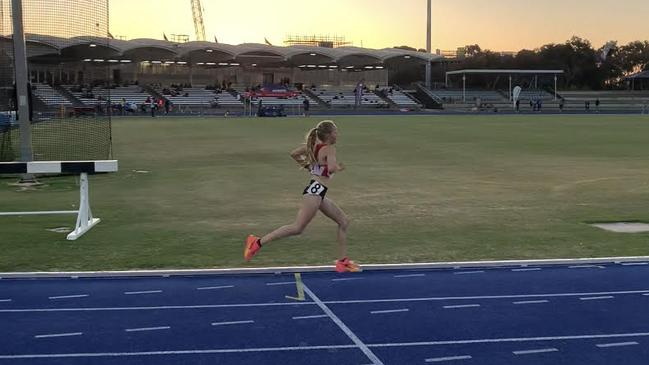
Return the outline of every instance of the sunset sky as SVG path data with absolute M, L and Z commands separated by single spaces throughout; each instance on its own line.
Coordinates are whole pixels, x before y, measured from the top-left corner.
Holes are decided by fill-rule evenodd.
M 545 0 L 536 2 L 513 0 L 433 0 L 433 49 L 451 50 L 464 45 L 476 43 L 487 49 L 502 51 L 515 51 L 525 48 L 535 48 L 543 44 L 564 42 L 574 34 L 589 39 L 597 48 L 609 40 L 617 40 L 621 43 L 649 39 L 649 28 L 646 17 L 649 12 L 649 0 Z M 343 36 L 357 46 L 380 48 L 404 45 L 425 49 L 426 0 L 329 0 L 325 1 L 265 0 L 234 1 L 230 0 L 203 0 L 206 39 L 213 41 L 216 36 L 221 43 L 235 44 L 246 43 L 264 43 L 264 36 L 275 45 L 282 45 L 287 34 L 311 35 L 315 34 Z M 128 38 L 162 38 L 163 33 L 188 34 L 191 40 L 195 40 L 190 0 L 110 0 L 110 30 L 113 35 Z

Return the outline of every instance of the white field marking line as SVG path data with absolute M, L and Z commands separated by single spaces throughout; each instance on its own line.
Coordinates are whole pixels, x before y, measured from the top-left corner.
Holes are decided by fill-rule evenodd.
M 649 296 L 649 293 L 644 293 L 646 294 L 641 294 L 644 296 Z
M 0 359 L 23 359 L 46 358 L 75 358 L 98 357 L 121 357 L 167 355 L 184 355 L 207 354 L 234 353 L 274 352 L 289 351 L 327 350 L 334 349 L 357 349 L 357 345 L 334 345 L 330 346 L 306 346 L 288 347 L 266 348 L 230 349 L 185 350 L 167 351 L 134 352 L 98 353 L 74 353 L 52 354 L 34 354 L 12 355 L 0 355 Z
M 472 356 L 468 355 L 464 355 L 466 356 L 455 356 L 447 357 L 433 358 L 425 359 L 425 362 L 442 362 L 446 361 L 463 360 L 472 359 Z
M 245 324 L 249 324 L 254 323 L 254 320 L 247 320 L 243 321 L 239 321 L 221 322 L 216 322 L 210 324 L 213 326 L 221 326 L 228 325 Z
M 397 278 L 402 278 L 419 277 L 423 277 L 427 275 L 425 274 L 407 274 L 405 275 L 395 275 L 392 277 Z
M 226 349 L 187 350 L 165 351 L 137 352 L 91 353 L 67 353 L 4 355 L 0 355 L 0 359 L 19 359 L 42 358 L 73 358 L 96 357 L 117 357 L 138 356 L 171 355 L 213 354 L 222 353 L 240 353 L 263 352 L 298 351 L 318 350 L 341 349 L 355 349 L 359 347 L 355 345 L 308 346 L 267 348 Z M 431 346 L 465 344 L 488 343 L 522 342 L 550 341 L 613 338 L 638 337 L 649 337 L 649 332 L 642 332 L 638 333 L 628 333 L 601 335 L 583 335 L 548 337 L 512 338 L 503 338 L 459 340 L 403 343 L 394 343 L 372 344 L 366 346 L 370 348 L 403 347 L 422 346 Z
M 567 267 L 570 269 L 574 269 L 591 268 L 596 268 L 603 269 L 606 267 L 599 265 L 574 265 Z
M 157 327 L 153 327 L 139 328 L 125 329 L 125 332 L 138 332 L 149 331 L 166 330 L 172 328 L 169 326 L 161 326 Z
M 634 341 L 632 342 L 623 342 L 613 343 L 599 344 L 595 345 L 599 348 L 619 347 L 624 346 L 639 345 L 639 343 Z
M 470 271 L 456 272 L 452 273 L 455 275 L 459 275 L 476 274 L 480 274 L 485 272 L 484 270 L 481 270 L 477 271 Z
M 80 298 L 90 296 L 87 294 L 81 294 L 79 295 L 72 295 L 60 296 L 56 296 L 48 297 L 48 299 L 52 300 L 61 299 Z
M 521 268 L 519 269 L 512 269 L 511 271 L 516 272 L 520 272 L 535 271 L 539 271 L 543 269 L 539 268 Z
M 578 299 L 584 301 L 591 300 L 599 300 L 612 299 L 615 297 L 611 296 L 601 296 L 597 297 L 582 297 Z
M 328 315 L 313 315 L 309 316 L 300 316 L 292 317 L 293 320 L 312 319 L 321 318 L 328 318 Z
M 295 283 L 295 281 L 291 281 L 293 282 L 276 282 L 266 283 L 267 286 L 271 286 L 286 285 L 294 285 Z
M 0 302 L 10 302 L 13 300 L 11 299 L 0 299 Z
M 523 350 L 518 351 L 514 351 L 512 352 L 516 355 L 536 354 L 539 353 L 558 352 L 559 350 L 555 348 L 547 348 L 545 349 Z
M 472 340 L 455 340 L 439 341 L 421 342 L 399 343 L 373 344 L 367 345 L 372 348 L 395 347 L 428 346 L 449 345 L 468 344 L 491 343 L 522 342 L 551 341 L 573 340 L 590 339 L 613 338 L 638 337 L 649 337 L 649 332 L 641 332 L 639 333 L 605 334 L 595 335 L 554 336 L 544 337 L 511 338 L 474 339 Z
M 109 307 L 69 308 L 39 308 L 17 309 L 0 309 L 0 313 L 18 313 L 41 312 L 68 312 L 101 311 L 155 310 L 171 310 L 225 308 L 252 307 L 298 306 L 301 305 L 314 305 L 317 303 L 309 302 L 282 302 L 278 303 L 252 303 L 230 304 L 204 305 L 170 306 Z M 445 297 L 400 298 L 390 299 L 352 300 L 330 301 L 324 301 L 323 304 L 354 304 L 377 303 L 400 302 L 444 301 L 459 300 L 511 299 L 525 298 L 564 297 L 587 296 L 613 294 L 619 295 L 624 294 L 638 294 L 649 295 L 649 290 L 636 290 L 632 291 L 601 292 L 585 293 L 563 293 L 510 295 L 490 296 Z
M 203 287 L 195 288 L 198 290 L 214 290 L 219 289 L 232 288 L 235 286 L 233 285 L 228 285 L 226 286 L 221 286 L 207 287 Z
M 162 290 L 152 290 L 148 291 L 138 291 L 128 292 L 124 292 L 125 295 L 130 295 L 147 294 L 151 294 L 162 293 Z
M 349 281 L 365 279 L 361 277 L 352 277 L 350 278 L 339 278 L 331 279 L 331 281 Z
M 410 310 L 406 308 L 402 309 L 387 310 L 371 311 L 370 314 L 383 314 L 394 313 L 403 312 L 407 312 Z
M 139 270 L 117 271 L 84 271 L 72 272 L 68 271 L 36 272 L 0 272 L 0 276 L 4 279 L 20 278 L 57 277 L 69 277 L 73 275 L 87 277 L 153 276 L 174 275 L 222 275 L 264 273 L 293 273 L 300 272 L 331 271 L 331 265 L 327 266 L 309 266 L 275 267 L 236 269 L 196 269 L 174 270 Z M 365 264 L 364 268 L 368 270 L 421 269 L 493 267 L 497 266 L 562 265 L 585 263 L 596 263 L 600 264 L 628 262 L 649 260 L 649 256 L 634 256 L 630 257 L 609 257 L 587 258 L 547 259 L 523 260 L 477 261 L 455 262 L 437 262 L 402 264 Z
M 638 266 L 649 265 L 649 263 L 647 262 L 642 262 L 640 263 L 621 263 L 622 266 Z
M 535 304 L 547 303 L 550 301 L 546 300 L 535 300 L 533 301 L 517 301 L 513 302 L 513 304 L 518 305 Z
M 585 293 L 558 293 L 536 294 L 506 295 L 478 296 L 454 297 L 433 297 L 411 298 L 383 299 L 359 300 L 324 301 L 325 304 L 356 304 L 375 303 L 398 302 L 410 302 L 433 301 L 469 300 L 500 299 L 537 298 L 541 298 L 587 296 L 605 295 L 614 294 L 618 295 L 625 294 L 640 294 L 645 293 L 649 294 L 649 290 L 636 290 L 632 291 L 599 292 Z
M 37 335 L 33 337 L 35 338 L 50 338 L 61 337 L 78 336 L 84 334 L 81 332 L 76 332 L 74 333 L 65 333 L 55 334 Z
M 0 313 L 19 313 L 42 312 L 63 312 L 106 311 L 118 311 L 141 310 L 173 310 L 196 309 L 234 308 L 259 307 L 267 307 L 305 305 L 316 305 L 312 302 L 287 302 L 285 303 L 273 303 L 229 304 L 205 305 L 172 306 L 152 306 L 146 307 L 142 306 L 138 307 L 119 307 L 69 308 L 48 308 L 26 309 L 0 309 Z
M 354 343 L 369 359 L 373 364 L 378 365 L 384 365 L 382 361 L 348 328 L 317 296 L 305 285 L 303 287 L 305 291 L 312 299 L 332 320 Z
M 480 304 L 468 304 L 464 305 L 449 305 L 442 307 L 445 309 L 454 309 L 465 308 L 480 307 Z

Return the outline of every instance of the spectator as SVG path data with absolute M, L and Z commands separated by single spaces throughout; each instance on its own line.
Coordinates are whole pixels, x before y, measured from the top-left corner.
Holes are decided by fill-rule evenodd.
M 151 117 L 155 117 L 156 102 L 154 97 L 149 99 L 149 104 L 151 113 Z
M 309 116 L 310 103 L 308 99 L 309 98 L 304 98 L 303 102 L 304 110 L 304 116 L 307 117 Z
M 599 113 L 600 101 L 598 97 L 595 102 L 596 110 L 597 113 Z
M 170 112 L 171 102 L 167 99 L 165 99 L 164 104 L 165 114 L 168 114 Z
M 561 98 L 559 104 L 560 113 L 561 112 L 563 112 L 564 107 L 565 103 L 564 105 L 565 102 L 563 98 Z

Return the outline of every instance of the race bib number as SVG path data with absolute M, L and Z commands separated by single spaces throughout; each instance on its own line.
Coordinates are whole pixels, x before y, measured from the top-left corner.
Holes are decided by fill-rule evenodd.
M 320 196 L 325 192 L 327 188 L 323 185 L 317 181 L 312 181 L 305 189 L 304 194 L 313 195 L 320 195 Z

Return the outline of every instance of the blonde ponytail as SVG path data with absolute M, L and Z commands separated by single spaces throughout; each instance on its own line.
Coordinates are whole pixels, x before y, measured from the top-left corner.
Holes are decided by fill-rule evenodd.
M 310 165 L 318 162 L 315 155 L 315 146 L 317 140 L 324 141 L 328 138 L 328 136 L 337 128 L 333 121 L 329 120 L 324 120 L 319 123 L 316 127 L 311 129 L 307 134 L 305 138 L 306 150 L 306 162 Z
M 316 128 L 312 128 L 307 134 L 305 138 L 306 148 L 306 162 L 310 165 L 316 162 L 315 154 L 314 152 L 317 136 L 317 126 Z

